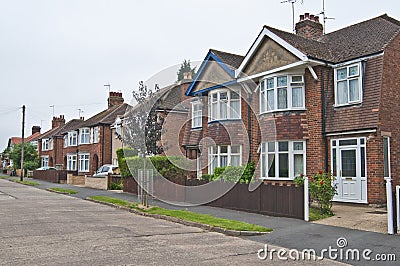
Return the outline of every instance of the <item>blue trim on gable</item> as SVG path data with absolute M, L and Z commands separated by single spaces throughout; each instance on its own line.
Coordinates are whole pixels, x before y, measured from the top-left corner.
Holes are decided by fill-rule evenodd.
M 232 78 L 235 78 L 235 71 L 232 70 L 223 62 L 211 51 L 209 51 L 206 57 L 203 61 L 194 79 L 187 90 L 185 94 L 187 96 L 192 96 L 200 93 L 198 92 L 192 93 L 192 91 L 196 85 L 197 82 L 205 67 L 210 60 L 210 58 L 217 62 Z M 217 85 L 200 91 L 202 92 L 222 87 L 223 86 L 234 84 L 231 81 L 220 85 Z
M 192 95 L 194 96 L 200 94 L 201 94 L 208 91 L 221 88 L 231 85 L 236 84 L 237 82 L 237 80 L 233 80 L 222 84 L 216 85 L 202 90 L 194 92 Z

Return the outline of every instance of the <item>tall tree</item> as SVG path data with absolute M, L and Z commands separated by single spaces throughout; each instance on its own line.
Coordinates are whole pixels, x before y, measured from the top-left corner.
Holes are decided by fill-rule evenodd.
M 186 58 L 181 65 L 177 73 L 177 81 L 179 81 L 183 80 L 184 76 L 184 73 L 189 72 L 193 73 L 192 74 L 193 79 L 195 75 L 195 66 L 193 69 L 191 66 L 190 60 L 187 61 Z
M 29 170 L 33 170 L 39 167 L 39 159 L 37 151 L 35 147 L 29 142 L 28 143 L 24 143 L 24 169 Z M 21 157 L 22 144 L 15 144 L 9 154 L 9 158 L 13 161 L 13 165 L 14 169 L 15 169 L 20 167 Z
M 159 144 L 160 139 L 161 141 L 162 127 L 165 118 L 157 111 L 160 101 L 161 103 L 160 96 L 157 92 L 159 90 L 158 85 L 155 85 L 154 91 L 148 88 L 143 81 L 140 80 L 138 90 L 133 91 L 133 96 L 136 100 L 137 104 L 128 110 L 125 118 L 124 119 L 124 136 L 123 140 L 126 145 L 147 155 L 155 155 L 163 152 L 163 148 Z

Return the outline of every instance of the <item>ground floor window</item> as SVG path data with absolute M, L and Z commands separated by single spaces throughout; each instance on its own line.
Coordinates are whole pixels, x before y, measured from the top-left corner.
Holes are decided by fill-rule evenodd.
M 81 154 L 77 155 L 79 156 L 79 172 L 89 172 L 89 162 L 90 154 Z
M 305 173 L 306 152 L 305 143 L 304 141 L 273 141 L 271 142 L 263 142 L 261 145 L 261 178 L 268 179 L 292 179 L 295 177 Z
M 41 159 L 41 167 L 48 167 L 49 165 L 49 157 L 47 156 L 42 156 Z
M 77 169 L 77 155 L 75 154 L 71 154 L 67 155 L 67 170 L 72 171 L 76 171 Z
M 242 147 L 239 145 L 221 145 L 219 146 L 213 146 L 209 147 L 209 151 L 208 152 L 209 156 L 209 160 L 208 169 L 209 174 L 213 174 L 216 167 L 223 167 L 231 165 L 234 166 L 240 166 L 241 164 L 241 151 Z

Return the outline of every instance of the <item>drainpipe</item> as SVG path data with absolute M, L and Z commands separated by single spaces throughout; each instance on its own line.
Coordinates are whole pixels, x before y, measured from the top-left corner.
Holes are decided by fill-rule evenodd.
M 104 144 L 105 140 L 104 136 L 105 138 L 104 133 L 104 125 L 100 125 L 102 126 L 102 141 L 101 156 L 102 157 L 101 160 L 102 164 L 100 165 L 104 165 Z
M 247 94 L 247 103 L 248 107 L 247 110 L 248 124 L 247 122 L 248 130 L 248 134 L 249 152 L 248 162 L 249 164 L 252 160 L 251 145 L 251 108 L 250 110 L 251 104 L 251 100 L 252 100 L 248 92 Z
M 328 155 L 329 157 L 328 148 L 328 142 L 326 134 L 326 111 L 325 84 L 324 69 L 321 69 L 321 96 L 322 108 L 321 113 L 322 111 L 322 134 L 324 143 L 325 151 L 325 172 L 329 171 L 328 170 L 328 166 L 329 160 Z M 330 70 L 328 72 L 328 83 L 329 85 L 329 80 Z

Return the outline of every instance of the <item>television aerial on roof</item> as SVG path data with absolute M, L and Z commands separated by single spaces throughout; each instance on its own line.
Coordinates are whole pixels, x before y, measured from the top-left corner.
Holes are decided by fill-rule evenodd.
M 283 3 L 290 3 L 292 6 L 292 18 L 293 28 L 293 32 L 295 32 L 295 19 L 294 4 L 299 0 L 287 0 L 280 2 Z M 300 3 L 303 4 L 303 0 L 300 0 Z
M 325 9 L 325 0 L 322 0 L 323 5 L 322 7 L 322 11 L 317 15 L 322 15 L 323 19 L 323 25 L 324 23 L 323 27 L 324 35 L 326 32 L 326 20 L 332 19 L 336 19 L 335 18 L 331 18 L 326 16 Z

